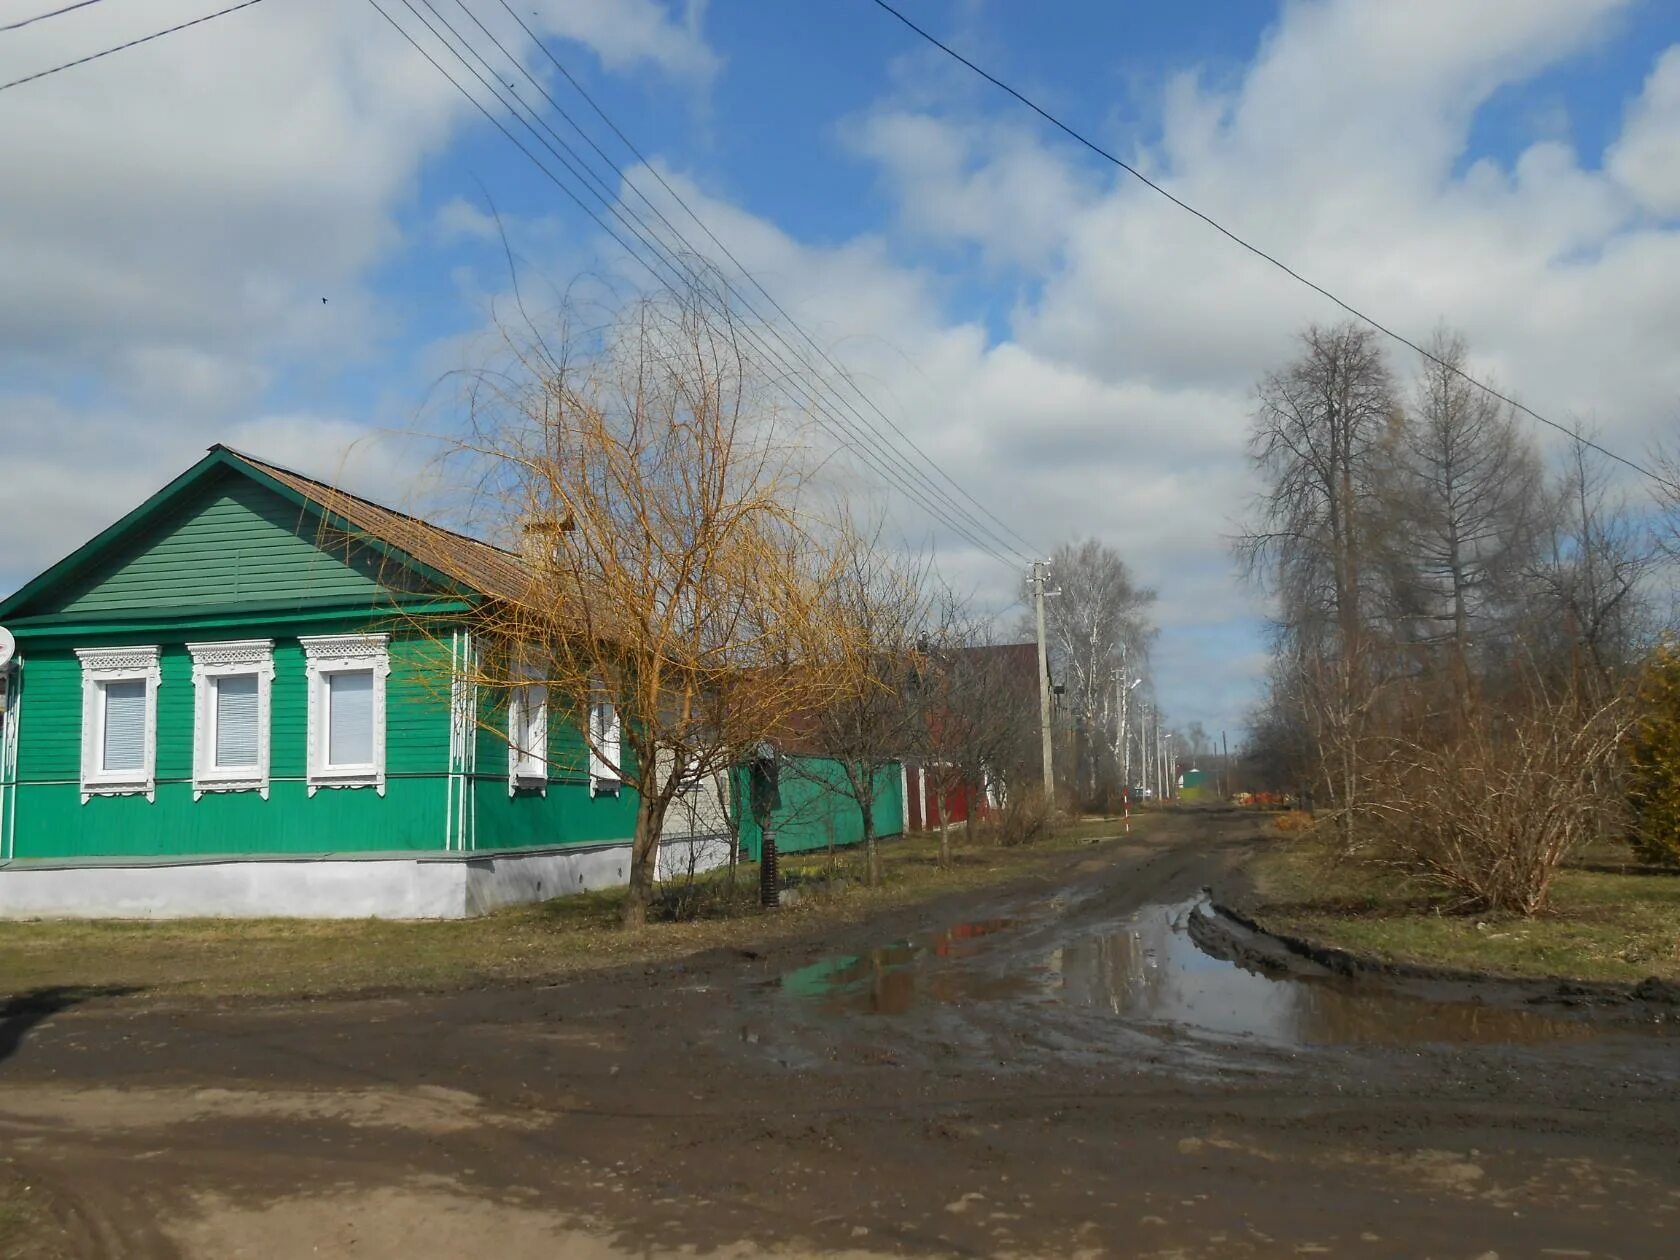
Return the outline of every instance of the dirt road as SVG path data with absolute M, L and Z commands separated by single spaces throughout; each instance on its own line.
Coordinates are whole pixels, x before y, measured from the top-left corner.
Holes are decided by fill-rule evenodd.
M 0 1185 L 37 1217 L 24 1256 L 476 1256 L 1046 1254 L 1197 1256 L 1671 1256 L 1680 1253 L 1680 1036 L 1525 1007 L 1420 1001 L 1338 982 L 1276 983 L 1201 954 L 1181 928 L 1203 884 L 1240 880 L 1254 825 L 1234 816 L 1188 819 L 1147 841 L 1091 846 L 1025 886 L 958 896 L 757 957 L 731 952 L 551 986 L 369 1001 L 160 1010 L 97 1000 L 0 1030 Z

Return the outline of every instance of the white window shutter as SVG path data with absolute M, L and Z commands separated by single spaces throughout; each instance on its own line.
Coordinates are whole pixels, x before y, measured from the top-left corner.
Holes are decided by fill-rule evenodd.
M 145 751 L 148 699 L 148 685 L 143 679 L 104 682 L 104 715 L 100 769 L 106 773 L 142 771 L 145 766 Z
M 347 670 L 327 674 L 328 716 L 327 766 L 334 767 L 370 765 L 374 760 L 374 675 L 372 670 Z
M 214 765 L 218 768 L 256 768 L 259 763 L 259 680 L 256 674 L 227 675 L 215 679 L 215 716 Z

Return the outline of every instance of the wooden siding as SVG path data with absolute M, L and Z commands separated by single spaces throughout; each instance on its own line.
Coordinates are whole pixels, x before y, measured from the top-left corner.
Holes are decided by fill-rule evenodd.
M 510 796 L 508 788 L 505 714 L 486 707 L 476 737 L 476 774 L 473 781 L 474 847 L 480 850 L 631 841 L 634 833 L 637 795 L 626 786 L 616 794 L 595 795 L 590 787 L 588 747 L 577 725 L 556 711 L 551 711 L 548 730 L 550 768 L 546 791 L 522 790 Z
M 48 598 L 32 604 L 28 612 L 67 615 L 294 603 L 373 604 L 382 584 L 413 588 L 414 582 L 369 547 L 322 538 L 317 518 L 277 493 L 242 476 L 226 472 L 187 494 L 168 514 L 125 540 L 95 571 L 81 575 Z
M 155 803 L 142 796 L 80 798 L 81 670 L 71 649 L 31 649 L 22 670 L 15 834 L 9 856 L 21 859 L 342 853 L 442 849 L 446 846 L 448 761 L 447 652 L 422 639 L 394 640 L 387 696 L 387 786 L 384 798 L 370 788 L 322 789 L 309 798 L 306 785 L 307 683 L 302 647 L 277 626 L 272 707 L 271 791 L 267 801 L 255 793 L 211 793 L 193 801 L 193 691 L 191 661 L 183 642 L 163 644 L 157 719 L 157 789 Z
M 784 764 L 778 781 L 782 806 L 773 815 L 779 853 L 800 852 L 859 844 L 863 838 L 862 817 L 840 761 L 818 757 L 790 757 Z M 874 822 L 878 839 L 903 834 L 903 804 L 900 763 L 894 761 L 877 772 L 874 788 Z M 752 861 L 761 855 L 762 835 L 749 806 L 741 810 L 740 843 Z M 737 799 L 747 800 L 747 771 L 737 770 Z

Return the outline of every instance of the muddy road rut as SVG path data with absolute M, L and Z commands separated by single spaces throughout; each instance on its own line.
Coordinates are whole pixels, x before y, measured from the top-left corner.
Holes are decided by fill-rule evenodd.
M 1370 982 L 1266 978 L 1204 953 L 1185 929 L 1202 887 L 1237 886 L 1256 840 L 1254 820 L 1219 814 L 1182 817 L 1148 839 L 1093 844 L 1012 888 L 951 896 L 795 944 L 589 976 L 564 984 L 370 1000 L 159 1009 L 98 1000 L 29 1023 L 0 1064 L 0 1189 L 27 1185 L 42 1214 L 24 1256 L 592 1256 L 647 1255 L 1585 1256 L 1658 1257 L 1680 1254 L 1680 1035 L 1531 1005 L 1397 993 Z

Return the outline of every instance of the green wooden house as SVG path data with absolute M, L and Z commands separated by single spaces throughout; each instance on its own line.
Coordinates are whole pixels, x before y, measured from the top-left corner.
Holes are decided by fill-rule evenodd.
M 625 880 L 637 803 L 572 726 L 549 719 L 540 687 L 512 714 L 520 748 L 484 716 L 453 667 L 474 651 L 469 614 L 479 601 L 518 591 L 527 579 L 518 556 L 220 446 L 195 466 L 72 555 L 0 602 L 0 625 L 16 636 L 16 655 L 0 674 L 0 917 L 242 915 L 452 917 Z M 617 720 L 605 705 L 590 717 L 611 740 Z M 708 860 L 727 859 L 727 840 Z

